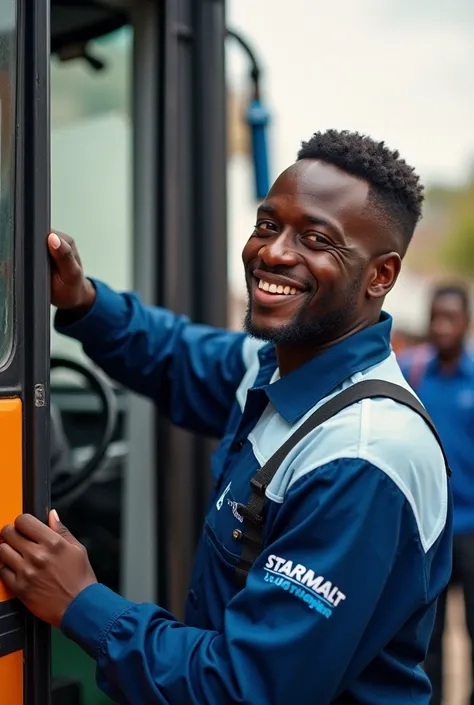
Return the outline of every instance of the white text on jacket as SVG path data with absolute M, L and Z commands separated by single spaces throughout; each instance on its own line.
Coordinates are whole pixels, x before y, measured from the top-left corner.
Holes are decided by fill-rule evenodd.
M 265 567 L 266 570 L 274 573 L 285 575 L 289 578 L 312 590 L 316 594 L 323 597 L 328 602 L 336 608 L 347 596 L 336 586 L 322 576 L 315 575 L 314 571 L 301 564 L 296 564 L 292 561 L 272 554 L 268 558 Z

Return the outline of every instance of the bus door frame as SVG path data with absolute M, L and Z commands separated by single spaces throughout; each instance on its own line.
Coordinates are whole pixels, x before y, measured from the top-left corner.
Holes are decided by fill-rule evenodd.
M 9 358 L 0 372 L 0 399 L 20 398 L 22 413 L 22 469 L 22 510 L 46 521 L 50 505 L 49 468 L 49 443 L 50 411 L 49 407 L 50 343 L 50 282 L 46 240 L 50 227 L 50 106 L 49 79 L 50 43 L 50 0 L 16 0 L 16 58 L 15 85 L 14 194 L 13 300 L 13 347 Z M 16 600 L 10 600 L 15 617 L 16 644 L 23 650 L 23 703 L 29 705 L 50 705 L 51 694 L 50 628 L 32 616 Z M 2 467 L 2 472 L 9 473 L 9 467 Z M 11 677 L 20 677 L 16 671 Z

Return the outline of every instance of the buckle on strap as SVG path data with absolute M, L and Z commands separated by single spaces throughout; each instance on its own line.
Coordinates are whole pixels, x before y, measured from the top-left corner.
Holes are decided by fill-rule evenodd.
M 256 490 L 259 494 L 264 495 L 266 491 L 267 487 L 267 485 L 263 483 L 261 483 L 255 478 L 257 477 L 253 477 L 250 482 L 251 487 Z
M 237 510 L 241 516 L 253 523 L 259 525 L 263 523 L 263 518 L 262 516 L 251 511 L 248 506 L 238 503 L 237 506 Z

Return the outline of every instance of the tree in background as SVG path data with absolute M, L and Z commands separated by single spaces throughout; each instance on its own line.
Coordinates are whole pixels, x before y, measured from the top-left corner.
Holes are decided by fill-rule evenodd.
M 440 253 L 445 259 L 448 266 L 463 275 L 474 278 L 474 174 L 465 188 L 452 194 L 451 202 L 448 207 L 448 222 L 446 235 L 443 241 Z
M 408 263 L 411 268 L 428 276 L 443 277 L 457 275 L 463 278 L 474 279 L 474 167 L 471 177 L 467 179 L 466 184 L 458 188 L 449 187 L 441 185 L 433 186 L 427 189 L 423 218 L 417 230 L 416 236 L 408 254 Z

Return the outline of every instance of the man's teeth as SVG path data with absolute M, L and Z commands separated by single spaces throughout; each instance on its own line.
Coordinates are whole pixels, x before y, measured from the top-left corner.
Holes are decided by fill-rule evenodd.
M 296 288 L 288 286 L 277 285 L 273 283 L 270 283 L 260 279 L 258 285 L 259 288 L 270 293 L 276 294 L 293 295 L 297 294 L 298 292 Z

